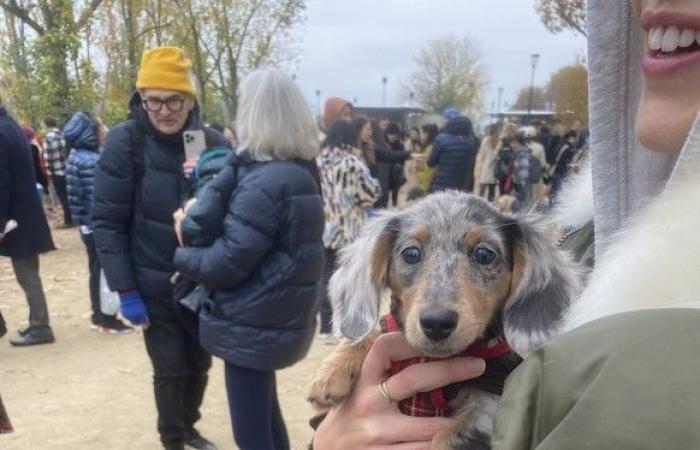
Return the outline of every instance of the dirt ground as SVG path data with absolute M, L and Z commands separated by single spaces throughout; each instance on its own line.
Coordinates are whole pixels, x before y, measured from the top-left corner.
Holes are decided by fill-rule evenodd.
M 89 329 L 90 308 L 87 286 L 87 261 L 76 229 L 53 230 L 54 240 L 61 249 L 41 257 L 41 271 L 57 342 L 52 345 L 24 348 L 12 348 L 6 338 L 0 341 L 0 392 L 16 431 L 12 434 L 0 436 L 0 450 L 33 450 L 114 449 L 147 450 L 160 448 L 156 428 L 156 417 L 151 380 L 152 372 L 140 332 L 122 336 L 103 335 Z M 278 372 L 279 395 L 293 449 L 305 449 L 312 436 L 307 422 L 312 412 L 305 399 L 305 389 L 316 368 L 332 348 L 316 340 L 307 358 L 294 367 Z M 221 361 L 216 361 L 210 372 L 210 382 L 202 410 L 203 417 L 197 428 L 222 449 L 235 449 L 229 421 Z M 18 328 L 26 326 L 28 311 L 24 297 L 16 282 L 8 259 L 0 257 L 0 308 L 8 324 L 10 337 Z

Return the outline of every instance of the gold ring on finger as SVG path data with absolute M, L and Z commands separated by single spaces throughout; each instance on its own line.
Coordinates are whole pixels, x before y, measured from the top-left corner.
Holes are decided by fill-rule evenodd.
M 394 404 L 396 401 L 391 395 L 388 386 L 388 379 L 380 383 L 379 387 L 379 391 L 382 397 L 390 403 Z

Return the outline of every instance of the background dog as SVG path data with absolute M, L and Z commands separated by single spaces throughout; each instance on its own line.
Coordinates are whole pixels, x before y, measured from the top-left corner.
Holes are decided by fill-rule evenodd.
M 411 344 L 429 357 L 443 358 L 467 353 L 476 345 L 483 347 L 499 341 L 506 342 L 513 351 L 487 362 L 486 377 L 518 364 L 517 355 L 527 355 L 556 332 L 580 284 L 577 268 L 550 240 L 538 221 L 524 216 L 518 217 L 502 213 L 478 197 L 456 192 L 434 194 L 404 210 L 387 212 L 368 224 L 359 238 L 341 252 L 339 268 L 332 278 L 329 288 L 334 310 L 334 326 L 336 333 L 348 338 L 322 364 L 312 384 L 308 399 L 319 409 L 326 409 L 341 401 L 350 393 L 368 350 L 378 333 L 381 298 L 391 297 L 391 316 Z M 433 448 L 487 449 L 495 414 L 506 373 L 494 390 L 492 380 L 485 383 L 475 380 L 450 387 L 449 406 L 456 420 L 454 428 L 438 435 L 433 442 Z

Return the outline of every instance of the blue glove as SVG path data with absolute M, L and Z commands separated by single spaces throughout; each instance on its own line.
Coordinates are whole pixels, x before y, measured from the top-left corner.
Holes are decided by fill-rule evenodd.
M 138 326 L 141 325 L 149 325 L 149 316 L 143 300 L 138 292 L 134 290 L 119 292 L 122 315 L 134 325 Z

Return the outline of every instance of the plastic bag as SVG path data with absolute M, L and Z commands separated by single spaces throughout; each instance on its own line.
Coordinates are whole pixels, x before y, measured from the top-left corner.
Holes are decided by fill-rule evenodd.
M 111 316 L 115 315 L 119 312 L 120 306 L 120 299 L 118 293 L 110 290 L 103 271 L 100 271 L 100 309 L 103 314 Z

